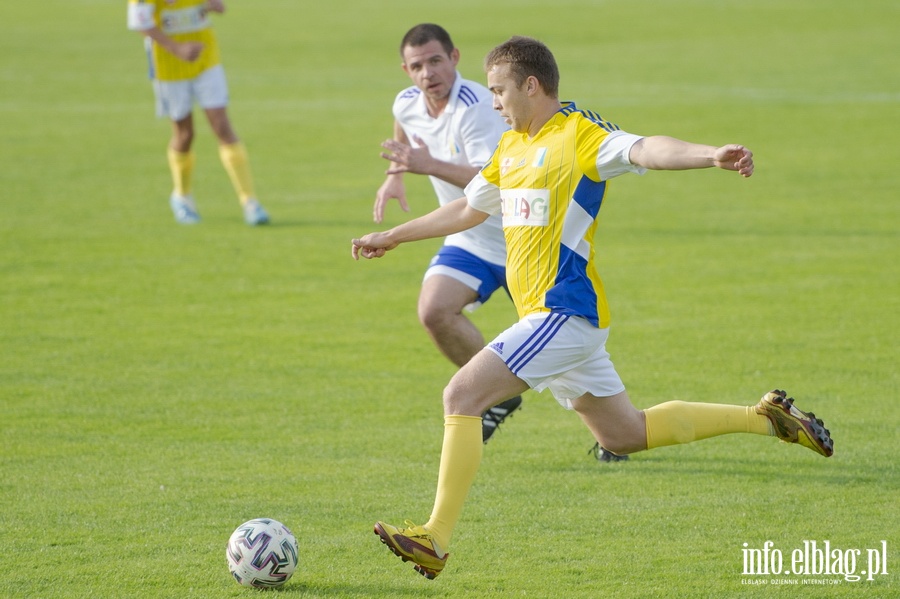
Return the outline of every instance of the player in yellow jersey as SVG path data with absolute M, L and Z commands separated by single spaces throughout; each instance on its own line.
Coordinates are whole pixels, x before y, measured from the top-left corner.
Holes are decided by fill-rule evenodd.
M 435 503 L 430 519 L 422 526 L 409 523 L 405 529 L 377 521 L 374 531 L 392 551 L 429 579 L 439 575 L 447 562 L 449 540 L 481 461 L 480 414 L 487 408 L 526 389 L 550 389 L 559 403 L 577 412 L 602 447 L 624 454 L 731 433 L 753 433 L 803 445 L 827 457 L 833 454 L 833 443 L 821 420 L 797 409 L 783 391 L 770 391 L 754 406 L 671 401 L 640 411 L 633 406 L 605 348 L 610 315 L 601 280 L 594 265 L 594 230 L 608 179 L 631 171 L 719 168 L 750 177 L 755 169 L 751 151 L 740 145 L 706 146 L 663 136 L 643 137 L 626 133 L 593 113 L 558 100 L 559 73 L 553 55 L 543 43 L 530 38 L 514 37 L 489 53 L 484 64 L 495 107 L 510 125 L 486 167 L 465 189 L 465 196 L 424 216 L 383 232 L 352 240 L 352 257 L 377 258 L 404 242 L 447 235 L 482 222 L 490 213 L 501 212 L 507 247 L 507 280 L 521 320 L 502 333 L 455 374 L 444 391 L 445 427 Z
M 224 70 L 220 62 L 219 48 L 209 18 L 211 12 L 222 13 L 226 10 L 222 0 L 128 0 L 128 28 L 145 36 L 150 66 L 150 76 L 155 91 L 158 116 L 172 120 L 173 130 L 167 153 L 174 188 L 170 198 L 170 206 L 177 221 L 183 224 L 194 224 L 200 221 L 191 191 L 195 158 L 192 148 L 194 129 L 192 111 L 195 102 L 203 109 L 219 143 L 219 155 L 239 198 L 246 223 L 253 226 L 269 223 L 269 217 L 256 198 L 246 148 L 237 136 L 227 115 L 228 93 Z

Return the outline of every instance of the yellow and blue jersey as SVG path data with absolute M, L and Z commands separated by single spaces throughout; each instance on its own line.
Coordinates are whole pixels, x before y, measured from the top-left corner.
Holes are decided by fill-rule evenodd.
M 634 139 L 639 137 L 626 134 L 594 113 L 577 109 L 574 104 L 566 103 L 533 138 L 521 132 L 509 131 L 503 135 L 490 161 L 467 189 L 470 204 L 491 213 L 498 189 L 507 251 L 507 276 L 509 289 L 520 318 L 538 312 L 554 312 L 579 316 L 602 328 L 609 326 L 609 309 L 602 281 L 594 264 L 594 238 L 598 214 L 607 190 L 607 182 L 598 169 L 600 146 L 612 135 L 622 134 Z M 643 172 L 618 155 L 619 163 L 610 172 Z M 627 157 L 627 150 L 619 153 Z
M 194 63 L 182 60 L 148 39 L 151 78 L 163 81 L 175 81 L 195 78 L 204 71 L 220 63 L 219 48 L 211 24 L 205 0 L 129 0 L 128 13 L 128 28 L 137 31 L 146 30 L 156 26 L 164 33 L 177 42 L 201 42 L 204 48 L 199 58 Z

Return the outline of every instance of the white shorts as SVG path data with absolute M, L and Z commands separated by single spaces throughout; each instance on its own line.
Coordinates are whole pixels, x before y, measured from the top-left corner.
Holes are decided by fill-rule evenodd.
M 589 392 L 598 397 L 607 397 L 624 391 L 625 387 L 616 371 L 605 348 L 609 329 L 598 329 L 583 318 L 556 313 L 542 313 L 527 316 L 497 336 L 487 347 L 502 359 L 509 370 L 538 392 L 548 388 L 563 407 L 572 409 L 571 401 Z
M 228 102 L 228 92 L 224 69 L 221 64 L 208 69 L 193 79 L 174 81 L 166 81 L 152 80 L 156 99 L 156 111 L 158 117 L 167 117 L 174 121 L 179 121 L 187 117 L 192 112 L 194 101 L 203 109 L 220 108 L 227 106 Z

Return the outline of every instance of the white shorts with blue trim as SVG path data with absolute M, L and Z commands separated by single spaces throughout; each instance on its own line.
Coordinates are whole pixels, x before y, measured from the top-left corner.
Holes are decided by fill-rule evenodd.
M 173 81 L 152 80 L 156 99 L 156 109 L 158 117 L 167 117 L 173 121 L 179 121 L 185 118 L 191 113 L 195 102 L 203 109 L 221 108 L 227 106 L 229 98 L 226 78 L 223 66 L 219 64 L 204 71 L 198 76 L 192 79 Z
M 587 393 L 600 397 L 611 396 L 624 391 L 625 387 L 616 371 L 605 348 L 609 329 L 598 329 L 584 318 L 556 313 L 540 313 L 527 316 L 497 336 L 487 347 L 502 359 L 511 372 L 537 391 L 550 390 L 558 402 L 567 409 L 572 409 L 571 401 Z

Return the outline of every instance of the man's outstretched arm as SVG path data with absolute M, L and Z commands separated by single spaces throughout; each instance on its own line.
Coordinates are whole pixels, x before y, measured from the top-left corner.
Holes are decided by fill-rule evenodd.
M 718 147 L 693 143 L 666 136 L 650 136 L 640 140 L 633 145 L 630 151 L 629 158 L 632 164 L 653 170 L 683 170 L 715 167 L 737 172 L 744 177 L 750 177 L 754 172 L 753 153 L 742 145 L 731 144 Z
M 462 197 L 420 217 L 402 224 L 387 231 L 370 233 L 360 238 L 353 239 L 351 252 L 354 259 L 358 260 L 360 256 L 368 259 L 381 257 L 388 251 L 393 249 L 402 243 L 445 236 L 471 228 L 483 222 L 489 215 L 470 206 L 466 198 Z

